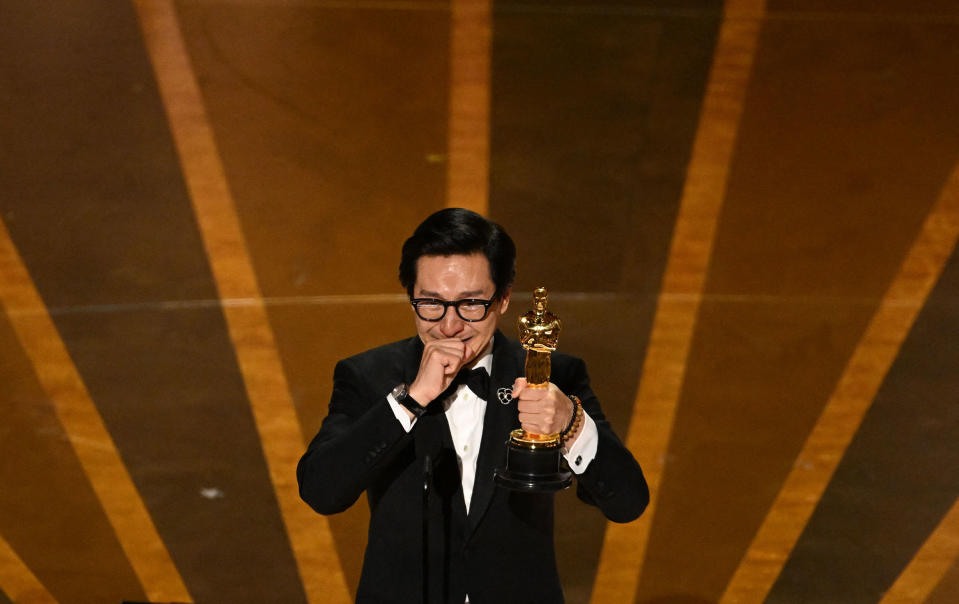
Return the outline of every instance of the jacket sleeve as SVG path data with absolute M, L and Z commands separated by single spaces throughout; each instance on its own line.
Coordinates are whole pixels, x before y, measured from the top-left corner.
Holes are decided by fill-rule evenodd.
M 615 434 L 590 386 L 585 364 L 581 359 L 572 358 L 563 380 L 567 386 L 566 393 L 575 395 L 581 399 L 585 411 L 595 422 L 599 437 L 596 455 L 583 473 L 577 476 L 577 496 L 585 502 L 598 507 L 609 520 L 616 522 L 629 522 L 639 517 L 648 505 L 650 496 L 648 486 L 639 465 L 631 453 Z
M 348 359 L 338 363 L 334 369 L 333 389 L 328 415 L 297 466 L 297 477 L 301 498 L 320 514 L 338 513 L 350 507 L 410 438 L 395 417 L 386 400 L 386 393 L 375 392 L 362 377 L 363 373 L 352 360 Z

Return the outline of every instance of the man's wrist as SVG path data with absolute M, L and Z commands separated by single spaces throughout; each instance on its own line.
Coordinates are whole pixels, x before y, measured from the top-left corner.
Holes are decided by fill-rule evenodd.
M 395 387 L 391 393 L 394 399 L 410 413 L 413 418 L 418 418 L 426 412 L 426 406 L 422 405 L 411 393 L 405 383 L 401 383 Z
M 563 454 L 567 461 L 571 470 L 576 474 L 582 474 L 594 459 L 598 448 L 598 434 L 596 424 L 583 408 L 582 415 L 582 421 L 575 435 L 564 444 Z
M 415 383 L 409 385 L 407 391 L 409 397 L 425 406 L 434 398 L 430 396 L 414 382 Z
M 559 434 L 563 446 L 568 449 L 575 441 L 582 428 L 583 422 L 583 409 L 579 398 L 574 395 L 569 395 L 568 397 L 572 405 L 572 414 L 566 426 Z

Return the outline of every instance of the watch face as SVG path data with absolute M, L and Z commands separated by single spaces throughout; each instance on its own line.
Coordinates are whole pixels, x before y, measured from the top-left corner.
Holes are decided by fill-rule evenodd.
M 401 402 L 408 397 L 408 393 L 406 384 L 399 384 L 392 390 L 392 395 L 397 402 Z

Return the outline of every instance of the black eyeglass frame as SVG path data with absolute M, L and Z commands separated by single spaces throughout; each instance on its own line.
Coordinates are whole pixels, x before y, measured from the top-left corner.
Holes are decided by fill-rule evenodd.
M 420 319 L 430 322 L 440 322 L 445 316 L 450 306 L 454 307 L 457 315 L 461 320 L 468 322 L 480 322 L 487 319 L 490 307 L 498 298 L 494 297 L 490 299 L 481 299 L 469 298 L 453 301 L 449 301 L 433 298 L 410 298 L 410 302 L 415 312 Z M 443 306 L 443 313 L 437 318 L 427 318 L 422 316 L 418 307 L 419 303 L 431 303 Z M 468 304 L 482 305 L 484 308 L 483 316 L 477 319 L 469 319 L 463 316 L 460 311 L 460 306 Z

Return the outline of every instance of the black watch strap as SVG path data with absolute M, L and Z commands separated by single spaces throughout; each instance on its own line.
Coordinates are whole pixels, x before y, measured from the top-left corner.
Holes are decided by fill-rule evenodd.
M 412 413 L 417 419 L 426 412 L 426 407 L 422 406 L 414 399 L 410 396 L 406 384 L 400 384 L 392 390 L 392 395 L 397 402 Z

